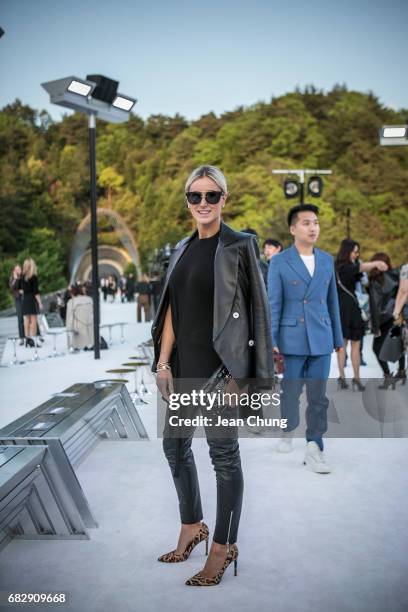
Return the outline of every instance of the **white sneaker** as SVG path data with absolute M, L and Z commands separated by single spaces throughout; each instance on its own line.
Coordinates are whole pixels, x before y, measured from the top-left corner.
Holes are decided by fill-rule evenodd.
M 277 452 L 284 453 L 288 453 L 293 451 L 293 440 L 294 430 L 292 431 L 286 432 L 282 431 L 281 438 L 276 448 Z
M 330 467 L 326 462 L 323 453 L 320 449 L 317 443 L 313 441 L 309 441 L 307 444 L 304 462 L 308 469 L 317 473 L 330 473 L 331 471 Z

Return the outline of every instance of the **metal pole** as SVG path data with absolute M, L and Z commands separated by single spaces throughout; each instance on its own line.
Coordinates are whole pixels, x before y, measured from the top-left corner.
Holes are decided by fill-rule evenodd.
M 305 173 L 302 169 L 299 173 L 300 183 L 300 204 L 304 204 L 304 187 Z
M 99 328 L 100 324 L 99 307 L 99 286 L 98 263 L 98 247 L 97 224 L 96 182 L 96 117 L 93 113 L 89 115 L 88 129 L 89 138 L 90 183 L 91 205 L 91 242 L 92 264 L 92 284 L 93 306 L 94 332 L 94 359 L 100 359 L 100 345 Z

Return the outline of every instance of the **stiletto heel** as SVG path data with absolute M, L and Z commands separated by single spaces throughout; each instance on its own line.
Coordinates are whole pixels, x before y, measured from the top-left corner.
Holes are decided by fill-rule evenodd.
M 339 390 L 344 389 L 348 389 L 349 387 L 349 386 L 344 378 L 340 376 L 337 380 Z
M 378 389 L 385 390 L 387 390 L 390 386 L 394 391 L 396 382 L 392 374 L 385 374 L 384 377 L 383 381 L 378 387 Z
M 355 390 L 355 386 L 357 387 L 358 391 L 362 391 L 361 392 L 365 390 L 365 386 L 363 385 L 359 379 L 352 378 L 352 387 L 353 393 Z
M 168 563 L 173 563 L 182 562 L 187 560 L 195 546 L 204 540 L 206 543 L 206 554 L 208 554 L 208 548 L 209 530 L 208 526 L 203 522 L 198 533 L 193 539 L 187 546 L 183 553 L 176 553 L 175 550 L 166 553 L 158 558 L 158 561 Z
M 401 370 L 399 369 L 395 374 L 393 378 L 394 378 L 395 384 L 400 380 L 401 382 L 401 386 L 405 385 L 407 380 L 407 375 L 405 370 Z
M 231 563 L 234 562 L 234 575 L 237 576 L 237 570 L 238 548 L 236 544 L 229 545 L 229 549 L 225 561 L 222 568 L 219 571 L 214 577 L 208 578 L 205 577 L 199 572 L 191 578 L 187 580 L 185 584 L 189 586 L 211 586 L 219 584 L 226 570 Z

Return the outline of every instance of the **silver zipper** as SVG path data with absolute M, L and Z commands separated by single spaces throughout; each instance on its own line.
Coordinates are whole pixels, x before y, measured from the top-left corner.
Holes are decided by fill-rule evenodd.
M 227 552 L 231 551 L 230 550 L 230 544 L 229 540 L 230 536 L 230 532 L 232 520 L 233 510 L 231 510 L 230 515 L 229 525 L 228 529 L 227 540 Z

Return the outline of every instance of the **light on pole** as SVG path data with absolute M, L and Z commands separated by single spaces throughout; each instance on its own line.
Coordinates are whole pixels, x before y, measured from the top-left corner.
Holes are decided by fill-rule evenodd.
M 408 145 L 408 125 L 387 125 L 381 127 L 379 131 L 379 141 L 381 146 L 404 146 Z
M 96 185 L 96 118 L 115 123 L 121 123 L 128 120 L 132 109 L 137 100 L 117 92 L 118 82 L 101 75 L 88 75 L 86 80 L 72 76 L 43 83 L 42 86 L 50 96 L 50 102 L 88 115 L 89 153 L 90 168 L 91 222 L 92 285 L 93 299 L 94 339 L 94 359 L 100 359 L 99 310 L 99 290 L 98 257 Z
M 308 183 L 308 194 L 312 197 L 321 197 L 323 186 L 323 182 L 319 175 L 331 175 L 333 170 L 323 169 L 319 170 L 301 169 L 286 170 L 282 169 L 271 170 L 273 174 L 282 174 L 289 175 L 293 174 L 297 176 L 298 180 L 295 178 L 289 178 L 284 181 L 284 194 L 287 199 L 299 197 L 299 203 L 304 204 L 304 196 L 305 176 L 310 175 Z

